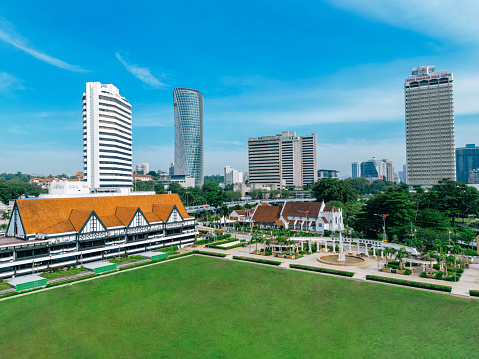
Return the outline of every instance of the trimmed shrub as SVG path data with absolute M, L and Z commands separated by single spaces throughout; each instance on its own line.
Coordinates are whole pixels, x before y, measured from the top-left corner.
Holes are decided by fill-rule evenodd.
M 323 268 L 309 266 L 294 264 L 289 264 L 290 268 L 312 271 L 324 273 L 333 274 L 343 276 L 352 277 L 354 276 L 354 272 L 350 272 L 338 270 Z
M 277 266 L 281 264 L 283 262 L 267 260 L 253 258 L 240 256 L 233 256 L 233 259 L 245 261 L 255 262 L 264 264 L 275 265 Z
M 220 253 L 211 252 L 201 251 L 196 251 L 196 254 L 206 255 L 211 256 L 222 257 L 226 257 L 226 254 Z
M 370 275 L 366 275 L 366 279 L 369 280 L 388 283 L 420 288 L 434 290 L 438 291 L 451 292 L 452 288 L 449 286 L 438 285 L 434 284 L 417 282 L 399 279 Z
M 469 292 L 470 296 L 474 296 L 479 297 L 479 290 L 470 290 Z

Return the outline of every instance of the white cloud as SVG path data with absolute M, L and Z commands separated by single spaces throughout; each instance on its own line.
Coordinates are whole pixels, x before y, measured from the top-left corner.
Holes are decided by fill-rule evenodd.
M 5 92 L 11 90 L 13 90 L 24 89 L 24 88 L 21 81 L 17 78 L 16 77 L 5 72 L 0 72 L 0 92 Z
M 454 0 L 416 1 L 418 0 L 398 0 L 394 1 L 374 0 L 363 1 L 351 0 L 330 0 L 329 2 L 334 6 L 356 13 L 366 18 L 382 22 L 396 27 L 414 31 L 435 38 L 439 38 L 463 42 L 473 42 L 479 40 L 479 23 L 477 19 L 479 16 L 479 3 L 475 0 L 463 0 L 459 2 Z
M 78 72 L 88 72 L 79 66 L 70 64 L 66 62 L 51 56 L 39 50 L 37 50 L 28 44 L 28 40 L 15 33 L 12 26 L 4 20 L 0 19 L 0 40 L 1 40 L 12 45 L 18 49 L 23 51 L 39 60 L 57 67 L 71 71 Z
M 161 82 L 158 78 L 153 75 L 149 69 L 141 67 L 135 64 L 132 65 L 123 60 L 123 59 L 118 52 L 115 55 L 120 62 L 125 66 L 126 70 L 141 81 L 149 85 L 149 86 L 157 88 L 167 86 Z

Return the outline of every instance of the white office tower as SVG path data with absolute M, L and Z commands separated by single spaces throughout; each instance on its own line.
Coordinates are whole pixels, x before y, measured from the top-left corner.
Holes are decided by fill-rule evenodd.
M 280 135 L 272 136 L 266 136 L 255 138 L 250 138 L 248 142 L 248 154 L 250 183 L 254 184 L 275 185 L 281 188 L 288 187 L 301 188 L 314 182 L 317 180 L 317 143 L 316 134 L 312 134 L 307 136 L 296 136 L 295 131 L 283 131 Z
M 149 168 L 149 164 L 147 163 L 141 163 L 143 164 L 136 165 L 136 171 L 135 169 L 136 174 L 148 175 L 149 171 L 150 172 Z
M 424 186 L 428 187 L 438 183 L 442 178 L 456 179 L 453 92 L 453 74 L 446 71 L 434 72 L 434 66 L 422 66 L 412 69 L 412 73 L 405 81 L 406 142 L 407 158 L 407 184 L 411 186 Z
M 352 165 L 352 178 L 356 178 L 361 177 L 361 162 L 353 162 Z
M 102 84 L 98 82 L 88 82 L 86 86 L 86 91 L 83 95 L 83 160 L 85 176 L 91 192 L 112 192 L 116 191 L 127 192 L 132 186 L 132 117 L 131 106 L 124 97 L 119 94 L 118 88 L 110 84 Z
M 230 185 L 234 184 L 243 183 L 243 172 L 238 170 L 235 170 L 233 167 L 229 166 L 225 166 L 224 169 L 224 177 L 225 185 Z

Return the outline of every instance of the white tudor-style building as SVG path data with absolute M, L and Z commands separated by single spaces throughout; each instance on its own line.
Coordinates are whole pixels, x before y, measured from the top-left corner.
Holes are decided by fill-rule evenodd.
M 262 228 L 282 228 L 296 230 L 308 231 L 322 233 L 326 230 L 334 232 L 340 232 L 344 231 L 344 225 L 343 221 L 342 210 L 332 206 L 326 206 L 324 202 L 287 202 L 282 206 L 271 206 L 266 203 L 262 203 L 255 208 L 252 218 L 254 224 Z

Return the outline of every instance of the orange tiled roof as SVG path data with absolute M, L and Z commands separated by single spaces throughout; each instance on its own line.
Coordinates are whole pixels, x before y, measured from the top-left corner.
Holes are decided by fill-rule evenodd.
M 258 206 L 255 211 L 252 220 L 255 222 L 273 223 L 280 217 L 281 207 L 279 206 Z
M 138 209 L 138 207 L 117 207 L 116 210 L 115 215 L 126 227 L 130 223 L 133 217 Z
M 82 228 L 86 221 L 88 219 L 92 212 L 92 210 L 79 210 L 73 209 L 70 214 L 69 220 L 73 226 L 76 231 L 80 231 L 81 227 Z
M 169 214 L 166 214 L 168 208 L 174 209 L 175 204 L 183 218 L 191 218 L 187 213 L 177 194 L 165 194 L 163 195 L 142 195 L 120 196 L 94 197 L 59 198 L 31 199 L 17 200 L 16 204 L 19 210 L 26 234 L 44 233 L 48 230 L 49 234 L 66 232 L 69 226 L 68 223 L 60 224 L 63 222 L 68 221 L 73 229 L 80 227 L 85 223 L 80 224 L 82 218 L 88 219 L 85 213 L 94 211 L 107 227 L 121 226 L 123 221 L 126 221 L 125 213 L 121 213 L 122 221 L 114 218 L 118 207 L 127 207 L 140 208 L 143 213 L 152 212 L 162 220 L 166 220 Z
M 163 221 L 166 222 L 170 214 L 174 207 L 174 204 L 155 204 L 152 211 L 155 215 Z

